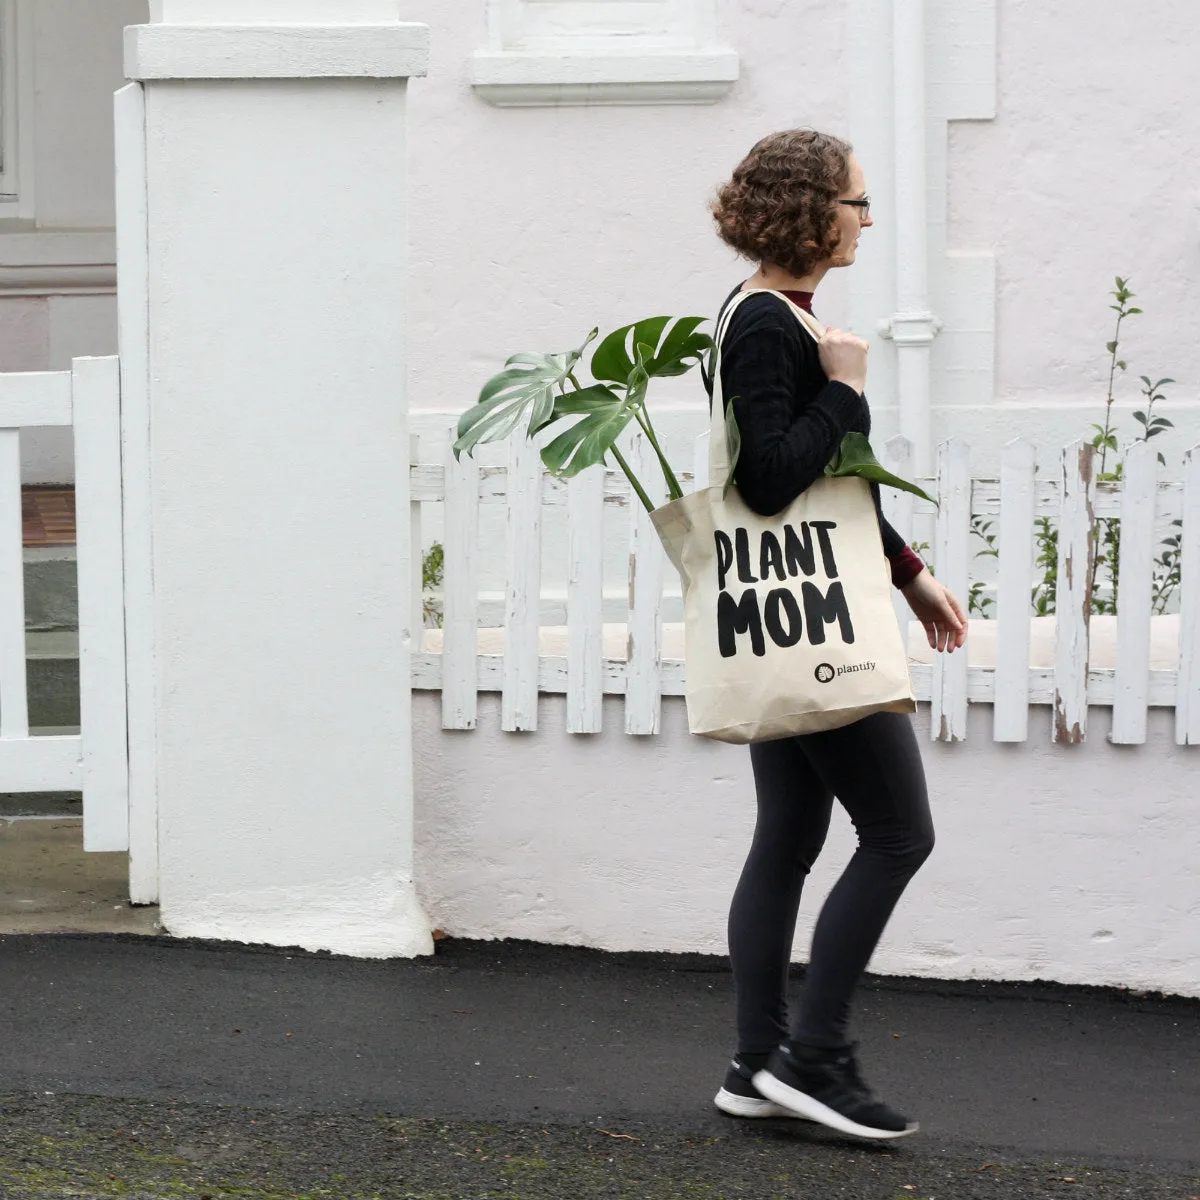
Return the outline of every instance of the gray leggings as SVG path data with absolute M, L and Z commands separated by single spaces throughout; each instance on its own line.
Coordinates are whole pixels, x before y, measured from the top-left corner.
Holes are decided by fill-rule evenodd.
M 791 1036 L 813 1046 L 837 1047 L 846 1044 L 851 997 L 902 892 L 933 849 L 934 836 L 920 751 L 909 716 L 883 712 L 836 730 L 754 745 L 750 749 L 757 794 L 758 816 L 752 845 L 732 902 L 729 920 L 729 945 L 736 990 L 739 1051 L 751 1054 L 768 1053 L 787 1035 L 786 984 L 802 886 L 825 840 L 835 795 L 847 811 L 857 831 L 859 847 L 823 906 L 815 928 L 800 1012 Z

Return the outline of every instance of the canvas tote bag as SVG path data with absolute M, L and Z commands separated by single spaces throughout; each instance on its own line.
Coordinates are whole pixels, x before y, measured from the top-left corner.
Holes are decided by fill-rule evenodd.
M 857 477 L 820 478 L 781 513 L 766 518 L 753 512 L 727 482 L 731 472 L 720 375 L 721 342 L 734 310 L 754 291 L 746 291 L 729 302 L 715 341 L 708 487 L 659 508 L 651 516 L 666 551 L 682 578 L 685 614 L 686 702 L 691 733 L 722 741 L 743 744 L 832 729 L 881 711 L 912 712 L 916 709 L 905 652 L 891 600 L 891 580 L 869 483 Z M 814 319 L 779 293 L 811 336 L 824 333 Z

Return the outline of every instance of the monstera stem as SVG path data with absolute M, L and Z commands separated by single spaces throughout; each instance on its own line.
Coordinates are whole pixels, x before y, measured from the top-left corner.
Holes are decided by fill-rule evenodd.
M 640 406 L 635 409 L 635 416 L 646 435 L 660 463 L 668 490 L 668 496 L 671 501 L 681 498 L 683 494 L 682 489 L 667 459 L 660 446 L 647 413 Z
M 648 513 L 652 513 L 655 507 L 642 487 L 628 464 L 614 443 L 610 450 Z

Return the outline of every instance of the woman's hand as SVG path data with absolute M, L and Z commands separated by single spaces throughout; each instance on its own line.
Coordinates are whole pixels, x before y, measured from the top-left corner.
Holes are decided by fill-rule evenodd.
M 956 597 L 938 581 L 926 568 L 903 588 L 902 592 L 911 609 L 925 629 L 930 647 L 939 652 L 951 653 L 964 644 L 967 634 L 967 620 Z
M 819 360 L 828 380 L 844 382 L 860 394 L 865 393 L 869 345 L 865 340 L 840 329 L 828 328 L 818 343 Z

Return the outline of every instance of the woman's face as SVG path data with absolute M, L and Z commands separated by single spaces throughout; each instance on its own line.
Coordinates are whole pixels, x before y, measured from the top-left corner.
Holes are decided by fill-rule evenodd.
M 848 187 L 839 195 L 838 214 L 838 227 L 840 239 L 831 261 L 831 266 L 842 267 L 851 265 L 855 260 L 859 236 L 864 228 L 870 227 L 874 222 L 868 209 L 859 204 L 842 203 L 845 201 L 863 201 L 867 196 L 863 169 L 855 156 L 851 155 L 850 164 L 850 177 Z

